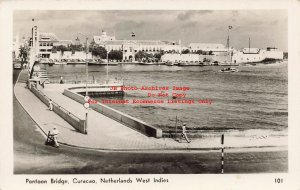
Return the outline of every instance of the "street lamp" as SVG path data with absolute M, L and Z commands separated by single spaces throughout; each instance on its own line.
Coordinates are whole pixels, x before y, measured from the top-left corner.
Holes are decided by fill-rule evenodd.
M 230 58 L 230 63 L 231 61 L 231 53 L 229 52 L 230 46 L 230 38 L 229 33 L 231 28 L 232 30 L 232 26 L 228 26 L 228 36 L 227 41 L 228 51 Z
M 88 96 L 88 62 L 87 58 L 88 54 L 88 37 L 85 35 L 81 33 L 77 33 L 85 37 L 86 39 L 86 60 L 85 58 L 86 66 L 86 96 Z M 78 37 L 77 38 L 78 40 Z
M 87 60 L 88 52 L 88 36 L 85 35 L 81 33 L 77 33 L 85 37 L 86 39 L 86 61 L 85 59 L 86 63 L 86 92 L 85 100 L 87 101 L 86 99 L 88 99 L 88 58 Z M 87 134 L 88 120 L 88 114 L 89 106 L 86 106 L 84 103 L 84 107 L 86 108 L 86 117 L 84 129 L 84 133 Z M 79 40 L 78 36 L 77 39 Z M 87 105 L 89 105 L 88 103 Z

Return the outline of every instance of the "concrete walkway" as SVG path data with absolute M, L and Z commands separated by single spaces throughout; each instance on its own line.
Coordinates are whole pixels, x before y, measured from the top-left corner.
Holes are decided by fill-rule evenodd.
M 22 71 L 15 86 L 14 92 L 18 100 L 24 108 L 31 116 L 39 126 L 45 134 L 55 126 L 60 132 L 59 141 L 64 144 L 81 147 L 103 150 L 163 150 L 179 150 L 196 149 L 200 150 L 215 149 L 220 149 L 220 137 L 209 137 L 197 139 L 193 139 L 191 143 L 179 143 L 169 138 L 164 138 L 158 139 L 146 136 L 136 131 L 93 110 L 89 110 L 88 125 L 88 134 L 86 135 L 78 132 L 69 124 L 59 116 L 53 112 L 49 111 L 47 106 L 43 103 L 27 88 L 25 83 L 26 79 L 26 72 Z M 257 138 L 254 136 L 247 137 L 239 136 L 225 136 L 225 147 L 230 148 L 242 148 L 273 147 L 268 150 L 274 150 L 274 148 L 287 149 L 287 137 L 283 137 L 273 136 L 265 138 Z M 85 117 L 85 108 L 80 104 L 62 94 L 63 90 L 70 85 L 48 84 L 43 91 L 45 95 L 78 117 L 84 119 Z

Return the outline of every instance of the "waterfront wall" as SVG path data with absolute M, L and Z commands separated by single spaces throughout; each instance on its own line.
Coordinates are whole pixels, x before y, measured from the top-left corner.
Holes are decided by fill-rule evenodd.
M 52 59 L 59 59 L 57 60 L 66 59 L 80 59 L 85 60 L 86 58 L 86 53 L 83 51 L 75 51 L 75 52 L 73 55 L 71 51 L 64 51 L 63 55 L 59 50 L 57 53 L 52 53 L 50 57 Z M 91 53 L 89 52 L 87 56 L 88 59 L 92 59 L 93 57 Z
M 70 112 L 57 104 L 54 101 L 53 104 L 53 111 L 58 115 L 61 117 L 66 121 L 73 127 L 77 130 L 82 133 L 87 134 L 87 130 L 85 128 L 85 120 L 82 120 L 74 115 Z M 37 87 L 31 86 L 31 90 L 42 102 L 48 106 L 49 106 L 49 98 L 39 90 L 37 89 L 41 86 L 37 85 Z
M 164 54 L 161 59 L 166 62 L 169 61 L 173 62 L 178 61 L 180 61 L 187 62 L 185 61 L 192 62 L 198 61 L 203 62 L 206 60 L 211 62 L 216 61 L 222 63 L 230 62 L 230 56 L 227 52 L 221 53 L 216 52 L 215 54 L 211 55 L 187 54 Z
M 123 113 L 98 102 L 97 104 L 90 104 L 90 107 L 94 110 L 117 121 L 144 134 L 148 136 L 159 138 L 163 137 L 162 136 L 162 130 L 159 128 L 150 125 L 138 119 Z M 84 96 L 81 95 L 71 91 L 72 90 L 66 89 L 65 89 L 63 94 L 68 97 L 78 102 L 83 104 L 85 102 L 84 100 Z

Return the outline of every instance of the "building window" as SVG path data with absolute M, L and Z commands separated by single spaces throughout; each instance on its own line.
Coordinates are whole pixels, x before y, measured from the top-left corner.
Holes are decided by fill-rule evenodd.
M 40 45 L 41 46 L 43 46 L 41 42 Z
M 47 43 L 47 46 L 49 46 L 49 43 Z
M 51 52 L 53 50 L 49 49 L 48 48 L 47 52 Z
M 53 46 L 53 43 L 50 43 L 50 46 Z

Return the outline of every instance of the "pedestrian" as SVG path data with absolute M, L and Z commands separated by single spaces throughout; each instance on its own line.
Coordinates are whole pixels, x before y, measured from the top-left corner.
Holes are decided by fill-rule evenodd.
M 182 130 L 181 139 L 182 137 L 186 139 L 185 140 L 189 143 L 191 142 L 187 136 L 186 123 L 183 123 L 182 128 Z
M 61 84 L 65 83 L 63 81 L 63 77 L 61 75 L 60 80 L 60 84 Z
M 49 110 L 52 111 L 53 111 L 53 103 L 51 99 L 49 101 Z
M 55 128 L 57 127 L 54 127 L 50 134 L 50 135 L 52 138 L 54 142 L 54 146 L 57 148 L 59 148 L 58 137 L 59 133 L 58 129 Z

